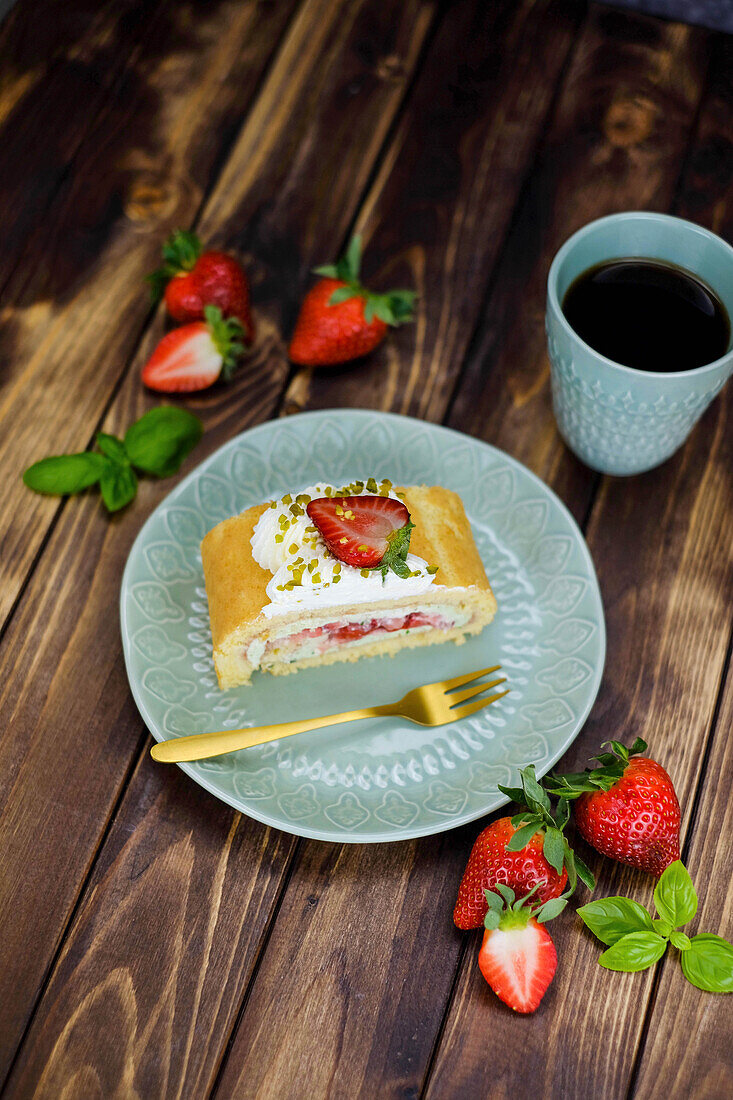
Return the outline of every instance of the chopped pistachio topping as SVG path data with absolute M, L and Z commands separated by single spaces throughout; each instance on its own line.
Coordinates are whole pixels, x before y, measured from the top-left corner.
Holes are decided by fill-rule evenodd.
M 431 575 L 435 575 L 438 571 L 438 566 L 432 565 L 427 567 L 427 573 Z

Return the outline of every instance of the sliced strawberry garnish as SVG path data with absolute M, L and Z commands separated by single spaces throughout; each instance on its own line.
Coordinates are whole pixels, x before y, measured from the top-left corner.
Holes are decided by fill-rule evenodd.
M 521 1013 L 530 1013 L 535 1011 L 554 976 L 557 965 L 557 956 L 554 944 L 542 921 L 556 915 L 563 903 L 555 901 L 533 910 L 533 906 L 525 904 L 530 896 L 514 904 L 514 892 L 500 885 L 501 896 L 487 891 L 489 907 L 485 922 L 486 928 L 478 959 L 481 973 L 498 997 L 512 1009 Z
M 323 536 L 330 551 L 342 562 L 360 568 L 382 567 L 383 576 L 391 568 L 398 576 L 405 577 L 411 573 L 406 563 L 412 527 L 409 511 L 403 503 L 390 497 L 370 495 L 343 497 L 324 497 L 310 501 L 307 506 L 307 514 Z
M 220 310 L 208 305 L 205 309 L 206 320 L 192 323 L 175 329 L 161 339 L 142 371 L 142 381 L 148 387 L 160 392 L 191 392 L 210 387 L 220 376 L 229 379 L 243 350 L 241 341 L 242 327 L 235 318 L 224 320 Z

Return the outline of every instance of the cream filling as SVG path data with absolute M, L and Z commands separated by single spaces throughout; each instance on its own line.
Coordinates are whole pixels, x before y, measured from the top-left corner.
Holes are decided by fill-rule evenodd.
M 456 606 L 436 604 L 417 605 L 377 611 L 370 614 L 360 611 L 335 617 L 333 612 L 328 616 L 288 624 L 259 636 L 249 643 L 245 656 L 252 669 L 283 662 L 290 663 L 324 655 L 336 649 L 343 650 L 365 646 L 387 638 L 399 638 L 410 634 L 425 633 L 432 630 L 450 630 L 468 625 L 472 618 L 472 612 Z M 357 637 L 334 637 L 334 632 L 324 630 L 328 625 L 336 631 L 342 631 L 351 624 L 358 630 L 360 624 L 374 624 L 375 628 Z M 392 628 L 398 620 L 405 620 L 410 616 L 428 616 L 434 621 L 425 623 L 419 621 L 396 629 Z

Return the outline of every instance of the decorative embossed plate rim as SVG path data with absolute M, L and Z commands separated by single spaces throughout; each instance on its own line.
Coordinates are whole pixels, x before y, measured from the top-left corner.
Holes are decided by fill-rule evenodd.
M 142 717 L 155 739 L 328 712 L 346 681 L 349 689 L 348 708 L 396 698 L 415 685 L 501 661 L 513 689 L 508 697 L 468 720 L 429 730 L 390 718 L 333 728 L 221 758 L 180 766 L 200 785 L 235 808 L 271 826 L 314 839 L 358 843 L 404 840 L 444 831 L 489 813 L 507 801 L 495 784 L 515 782 L 517 768 L 531 761 L 543 775 L 577 736 L 598 693 L 605 655 L 605 628 L 600 594 L 590 554 L 572 516 L 551 490 L 520 463 L 490 445 L 447 428 L 393 414 L 347 409 L 307 413 L 262 424 L 230 440 L 185 478 L 147 519 L 130 552 L 120 589 L 122 637 L 129 682 Z M 218 520 L 274 495 L 319 479 L 347 480 L 367 473 L 405 483 L 439 483 L 455 489 L 462 497 L 500 607 L 495 623 L 464 646 L 439 646 L 279 677 L 256 676 L 251 687 L 221 694 L 215 685 L 198 541 Z

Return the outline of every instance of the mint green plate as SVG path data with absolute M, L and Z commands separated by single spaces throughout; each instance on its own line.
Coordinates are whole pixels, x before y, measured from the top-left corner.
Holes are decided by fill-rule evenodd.
M 267 423 L 235 437 L 193 471 L 158 507 L 143 527 L 129 555 L 121 588 L 122 637 L 129 682 L 143 719 L 156 740 L 215 730 L 271 723 L 396 700 L 414 686 L 501 663 L 512 693 L 472 718 L 430 730 L 393 718 L 338 726 L 182 767 L 196 782 L 243 813 L 293 834 L 339 842 L 384 842 L 434 834 L 484 815 L 506 802 L 496 785 L 515 783 L 518 769 L 532 761 L 541 775 L 548 770 L 578 734 L 597 694 L 605 656 L 605 627 L 599 589 L 587 547 L 572 517 L 551 490 L 518 462 L 489 445 L 443 427 L 390 414 L 346 409 L 303 414 Z M 199 546 L 202 536 L 217 522 L 250 506 L 320 480 L 342 483 L 370 475 L 400 484 L 441 484 L 460 493 L 500 609 L 493 624 L 462 646 L 447 644 L 277 677 L 256 673 L 251 686 L 222 693 L 216 683 Z

